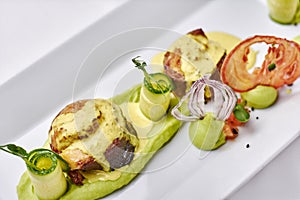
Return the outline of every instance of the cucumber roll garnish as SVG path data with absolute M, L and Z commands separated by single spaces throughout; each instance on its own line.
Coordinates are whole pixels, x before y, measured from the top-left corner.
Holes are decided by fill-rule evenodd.
M 27 167 L 27 171 L 34 189 L 34 193 L 41 199 L 49 200 L 52 199 L 57 199 L 65 193 L 67 189 L 67 182 L 65 177 L 62 171 L 69 172 L 69 167 L 68 163 L 64 160 L 57 154 L 50 150 L 41 148 L 33 150 L 27 154 L 27 151 L 21 147 L 13 144 L 8 144 L 6 145 L 0 146 L 0 149 L 4 151 L 12 154 L 22 158 L 25 162 Z
M 150 74 L 146 71 L 145 67 L 147 66 L 146 62 L 142 60 L 136 60 L 140 57 L 138 56 L 134 58 L 133 57 L 132 62 L 137 66 L 134 66 L 143 71 L 144 75 L 144 86 L 148 88 L 147 89 L 153 93 L 157 94 L 161 94 L 166 93 L 172 90 L 173 89 L 173 85 L 172 81 L 166 74 L 160 73 L 154 73 Z
M 132 61 L 138 69 L 142 70 L 144 74 L 144 78 L 143 85 L 141 89 L 141 94 L 140 98 L 139 107 L 143 114 L 148 118 L 153 121 L 157 121 L 161 119 L 166 113 L 168 109 L 170 102 L 170 93 L 173 88 L 173 84 L 171 79 L 166 75 L 162 73 L 154 73 L 150 74 L 146 71 L 145 67 L 147 66 L 146 62 L 142 60 L 136 60 L 140 57 L 138 56 L 134 58 L 133 57 Z

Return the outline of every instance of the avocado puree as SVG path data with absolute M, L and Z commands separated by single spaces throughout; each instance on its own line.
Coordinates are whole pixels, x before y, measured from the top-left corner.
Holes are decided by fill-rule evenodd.
M 117 170 L 122 172 L 121 173 L 118 179 L 114 180 L 98 181 L 91 183 L 86 183 L 81 186 L 77 186 L 73 184 L 69 183 L 69 190 L 59 199 L 65 200 L 69 199 L 71 200 L 78 199 L 83 200 L 87 200 L 101 198 L 117 190 L 130 183 L 142 170 L 155 153 L 167 142 L 173 137 L 182 124 L 181 122 L 172 117 L 169 112 L 164 119 L 154 125 L 163 127 L 163 129 L 157 129 L 161 131 L 147 138 L 143 137 L 136 152 L 134 160 L 128 165 Z M 26 171 L 22 176 L 19 183 L 17 187 L 18 198 L 21 200 L 25 200 L 29 199 L 34 200 L 38 200 L 38 199 L 33 192 L 32 185 L 27 173 Z M 121 94 L 116 96 L 112 98 L 112 101 L 122 107 L 121 105 L 128 102 L 138 102 L 140 93 L 140 85 L 138 85 Z M 175 106 L 177 99 L 171 99 L 171 107 Z
M 192 142 L 197 148 L 208 151 L 216 149 L 223 145 L 226 141 L 225 136 L 222 131 L 224 125 L 224 121 L 219 120 L 215 119 L 212 113 L 207 113 L 204 119 L 191 122 L 189 129 L 189 136 Z

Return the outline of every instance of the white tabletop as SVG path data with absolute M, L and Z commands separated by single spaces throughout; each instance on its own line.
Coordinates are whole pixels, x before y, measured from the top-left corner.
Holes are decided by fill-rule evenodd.
M 82 31 L 94 22 L 108 13 L 113 9 L 127 2 L 129 0 L 87 0 L 83 1 L 79 0 L 53 0 L 49 1 L 27 0 L 0 0 L 0 85 L 4 83 L 27 67 L 41 58 L 45 55 L 64 43 L 68 39 Z M 235 200 L 270 199 L 282 199 L 293 200 L 300 199 L 300 152 L 300 138 L 298 138 L 278 156 L 266 166 L 244 186 L 233 194 L 230 198 Z

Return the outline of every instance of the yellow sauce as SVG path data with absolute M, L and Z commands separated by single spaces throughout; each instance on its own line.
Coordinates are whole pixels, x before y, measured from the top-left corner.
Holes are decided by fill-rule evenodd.
M 137 133 L 139 140 L 139 148 L 141 148 L 141 143 L 146 142 L 149 138 L 155 136 L 153 135 L 159 134 L 163 127 L 164 123 L 165 117 L 164 117 L 158 121 L 155 122 L 147 118 L 140 109 L 139 103 L 135 103 L 129 102 L 130 103 L 123 104 L 122 103 L 121 108 L 125 117 L 131 122 L 135 129 Z
M 232 49 L 238 44 L 241 42 L 241 39 L 233 35 L 228 33 L 215 31 L 216 32 L 209 32 L 205 33 L 209 40 L 211 40 L 219 43 L 220 45 L 226 49 L 228 55 Z M 257 52 L 253 50 L 250 50 L 250 52 L 248 56 L 248 61 L 247 68 L 249 69 L 251 68 L 255 65 Z
M 92 183 L 98 181 L 109 181 L 109 180 L 113 181 L 118 179 L 121 175 L 121 171 L 117 170 L 109 172 L 105 172 L 101 170 L 91 170 L 89 171 L 81 171 L 81 174 L 86 178 L 89 183 Z
M 152 57 L 151 61 L 151 65 L 163 65 L 163 63 L 165 52 L 162 52 L 158 53 Z

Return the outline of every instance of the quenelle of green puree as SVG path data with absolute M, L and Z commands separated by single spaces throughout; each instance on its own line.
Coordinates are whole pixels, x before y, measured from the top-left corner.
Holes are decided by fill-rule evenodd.
M 160 130 L 157 132 L 151 133 L 151 137 L 145 137 L 144 133 L 138 131 L 138 135 L 143 134 L 143 137 L 140 138 L 140 143 L 135 152 L 135 156 L 133 160 L 130 164 L 111 172 L 113 177 L 117 173 L 114 171 L 119 171 L 119 174 L 117 178 L 109 178 L 109 171 L 106 175 L 108 179 L 104 180 L 84 183 L 81 187 L 70 183 L 68 183 L 68 191 L 59 199 L 67 199 L 72 200 L 76 199 L 85 200 L 96 199 L 101 198 L 117 190 L 130 183 L 142 170 L 148 162 L 163 145 L 173 137 L 182 124 L 183 123 L 176 119 L 168 112 L 161 120 L 154 123 L 153 126 L 159 126 L 161 127 L 153 130 Z M 127 104 L 135 104 L 139 103 L 141 86 L 138 85 L 123 93 L 110 99 L 116 104 L 120 106 L 124 112 L 124 113 L 128 111 L 127 109 L 131 107 L 133 108 L 137 108 L 137 106 L 127 106 Z M 26 171 L 22 176 L 17 187 L 18 197 L 21 200 L 38 200 L 38 197 L 34 193 L 28 173 Z M 177 104 L 177 99 L 171 98 L 170 101 L 170 109 Z
M 261 109 L 269 107 L 275 103 L 277 99 L 278 95 L 278 90 L 271 86 L 264 86 L 260 85 L 255 88 L 247 92 L 245 92 L 241 93 L 241 98 L 246 101 L 247 105 L 251 107 Z
M 207 113 L 204 119 L 199 120 L 192 122 L 191 123 L 189 129 L 189 136 L 193 144 L 198 148 L 203 150 L 207 150 L 207 151 L 216 149 L 225 143 L 226 143 L 225 135 L 222 132 L 225 121 L 215 119 L 213 114 L 211 113 Z
M 299 22 L 298 16 L 299 10 L 299 0 L 267 0 L 267 4 L 269 9 L 269 14 L 271 18 L 272 19 L 277 22 L 279 23 L 286 24 L 295 23 Z

